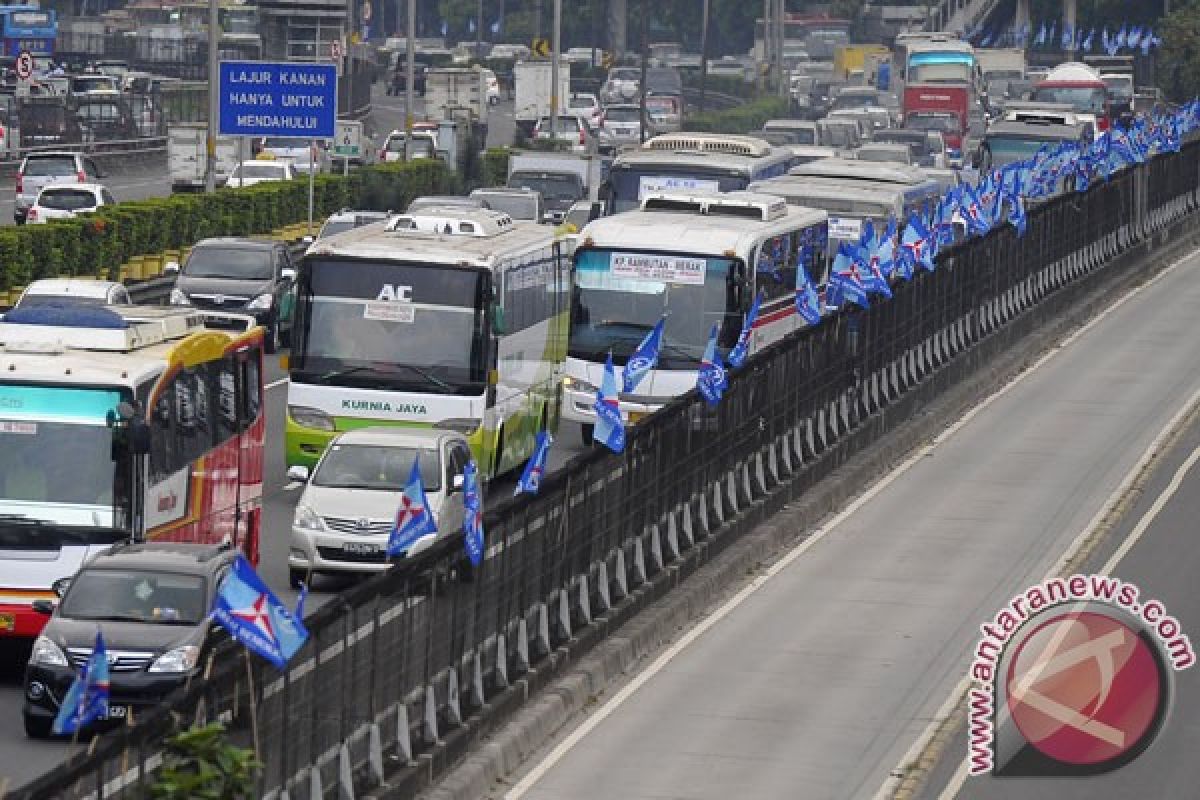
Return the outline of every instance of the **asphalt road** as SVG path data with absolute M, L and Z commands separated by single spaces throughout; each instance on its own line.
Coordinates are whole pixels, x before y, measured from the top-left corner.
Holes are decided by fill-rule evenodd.
M 157 155 L 135 165 L 116 166 L 102 181 L 110 190 L 118 201 L 142 199 L 169 195 L 171 190 L 165 156 Z M 373 91 L 373 112 L 366 122 L 365 129 L 375 150 L 380 147 L 390 131 L 404 128 L 404 97 L 387 97 L 380 82 Z M 511 144 L 515 131 L 511 101 L 505 101 L 492 109 L 489 118 L 488 143 L 489 147 Z M 0 188 L 0 225 L 13 225 L 14 178 L 5 177 Z M 414 112 L 418 119 L 424 116 L 424 102 L 418 97 Z
M 873 797 L 964 674 L 979 628 L 1013 594 L 1040 579 L 1082 530 L 1184 401 L 1200 386 L 1200 350 L 1189 335 L 1200 296 L 1200 255 L 1194 254 L 1185 264 L 1122 305 L 1040 367 L 881 482 L 831 522 L 772 578 L 714 619 L 688 646 L 666 651 L 618 705 L 603 696 L 560 751 L 536 756 L 507 799 L 584 800 L 660 798 L 772 800 Z M 1187 558 L 1169 566 L 1186 586 Z M 1174 596 L 1186 621 L 1187 604 Z
M 1099 548 L 1082 571 L 1095 573 L 1104 567 L 1137 527 L 1145 530 L 1118 562 L 1112 574 L 1141 588 L 1142 596 L 1159 598 L 1170 614 L 1178 618 L 1195 647 L 1200 640 L 1200 598 L 1195 591 L 1195 576 L 1200 573 L 1200 549 L 1194 546 L 1195 523 L 1200 517 L 1200 469 L 1194 462 L 1200 451 L 1200 422 L 1196 422 L 1164 454 L 1138 499 L 1117 523 L 1103 548 Z M 977 800 L 1120 800 L 1127 798 L 1194 798 L 1200 781 L 1200 764 L 1194 756 L 1200 749 L 1200 670 L 1194 667 L 1174 673 L 1174 698 L 1164 726 L 1150 749 L 1128 765 L 1107 774 L 1082 778 L 1025 778 L 967 777 L 955 774 L 964 761 L 967 748 L 965 727 L 946 749 L 922 795 L 927 800 L 962 798 Z

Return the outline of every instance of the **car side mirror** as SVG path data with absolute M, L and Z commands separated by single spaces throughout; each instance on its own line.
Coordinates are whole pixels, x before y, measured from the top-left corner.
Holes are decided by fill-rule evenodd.
M 310 472 L 308 466 L 299 465 L 295 465 L 288 468 L 286 475 L 289 480 L 301 482 L 307 482 L 310 477 Z
M 286 280 L 294 280 L 297 274 L 295 268 L 287 267 L 282 269 L 281 273 L 281 277 Z
M 53 615 L 55 606 L 53 601 L 46 599 L 37 599 L 32 602 L 31 607 L 34 612 L 48 616 Z
M 180 271 L 180 264 L 175 261 L 169 261 L 164 264 L 163 269 L 165 274 L 178 274 Z

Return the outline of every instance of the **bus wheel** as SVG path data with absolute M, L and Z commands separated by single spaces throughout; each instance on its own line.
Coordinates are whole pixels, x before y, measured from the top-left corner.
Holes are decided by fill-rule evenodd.
M 584 446 L 591 446 L 594 441 L 594 424 L 581 424 L 580 431 L 582 442 Z

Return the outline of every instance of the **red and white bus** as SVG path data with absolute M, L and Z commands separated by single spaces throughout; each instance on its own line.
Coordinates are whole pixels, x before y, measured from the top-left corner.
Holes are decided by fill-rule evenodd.
M 48 619 L 30 607 L 35 600 L 52 598 L 88 558 L 116 542 L 141 539 L 233 544 L 257 561 L 262 499 L 264 420 L 262 373 L 263 333 L 250 318 L 229 318 L 246 331 L 233 333 L 205 328 L 204 318 L 192 310 L 154 307 L 44 307 L 11 310 L 0 323 L 0 637 L 35 637 Z

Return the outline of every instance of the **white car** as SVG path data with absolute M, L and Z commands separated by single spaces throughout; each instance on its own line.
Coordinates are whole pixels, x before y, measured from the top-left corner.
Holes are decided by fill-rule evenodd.
M 283 161 L 255 160 L 241 163 L 234 167 L 231 171 L 225 185 L 232 188 L 245 187 L 267 182 L 284 181 L 296 179 L 299 175 L 293 164 Z
M 592 130 L 596 131 L 602 127 L 604 120 L 604 110 L 595 94 L 589 93 L 577 93 L 571 93 L 568 103 L 567 112 L 585 119 Z
M 535 125 L 533 139 L 543 141 L 553 141 L 558 143 L 566 149 L 572 152 L 586 153 L 592 151 L 594 143 L 587 123 L 579 117 L 571 115 L 559 115 L 552 124 L 550 116 L 540 117 Z
M 318 174 L 325 169 L 327 156 L 323 149 L 307 140 L 283 137 L 265 137 L 260 144 L 258 157 L 262 158 L 262 153 L 269 153 L 277 161 L 290 162 L 301 175 L 307 175 L 314 164 Z
M 412 145 L 410 156 L 413 160 L 428 158 L 435 158 L 437 154 L 437 136 L 435 131 L 414 129 Z M 405 143 L 406 135 L 403 130 L 394 131 L 389 135 L 379 153 L 379 161 L 386 162 L 403 161 L 405 157 Z
M 37 280 L 28 285 L 13 308 L 26 308 L 51 304 L 60 305 L 128 305 L 132 303 L 128 290 L 121 282 L 74 278 L 54 278 Z
M 56 219 L 70 219 L 80 213 L 96 211 L 99 207 L 116 203 L 115 199 L 104 185 L 93 183 L 59 183 L 45 186 L 40 190 L 33 204 L 28 210 L 26 217 L 26 224 L 43 224 Z
M 402 500 L 414 460 L 418 459 L 422 482 L 438 531 L 418 539 L 405 554 L 412 555 L 431 546 L 438 538 L 460 535 L 464 518 L 463 487 L 465 467 L 471 457 L 468 441 L 461 433 L 431 428 L 370 427 L 345 432 L 333 439 L 311 473 L 305 466 L 292 466 L 288 471 L 288 478 L 306 483 L 294 513 L 288 559 L 289 579 L 294 586 L 307 581 L 312 573 L 364 573 L 384 571 L 391 565 L 385 549 Z
M 499 103 L 501 96 L 501 91 L 497 75 L 493 70 L 485 68 L 482 71 L 485 77 L 486 83 L 487 100 L 488 104 L 493 106 Z

